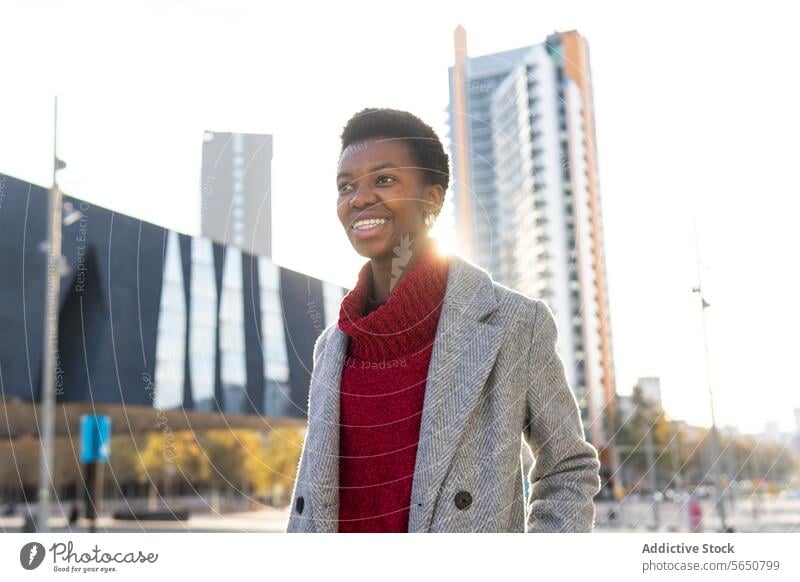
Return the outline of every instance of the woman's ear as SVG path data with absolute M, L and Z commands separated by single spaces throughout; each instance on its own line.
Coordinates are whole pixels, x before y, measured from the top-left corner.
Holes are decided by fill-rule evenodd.
M 426 212 L 431 212 L 435 215 L 438 215 L 443 206 L 443 201 L 445 193 L 441 185 L 437 184 L 435 185 L 431 185 L 426 188 Z

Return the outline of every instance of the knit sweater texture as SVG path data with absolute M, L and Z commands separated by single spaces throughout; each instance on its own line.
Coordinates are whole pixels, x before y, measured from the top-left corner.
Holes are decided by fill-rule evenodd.
M 448 261 L 432 242 L 421 251 L 418 259 L 400 278 L 386 301 L 376 307 L 369 302 L 373 291 L 371 263 L 367 262 L 359 272 L 357 285 L 343 298 L 337 326 L 349 337 L 347 356 L 342 370 L 340 408 L 339 505 L 338 532 L 407 532 L 410 502 L 428 369 L 447 283 Z

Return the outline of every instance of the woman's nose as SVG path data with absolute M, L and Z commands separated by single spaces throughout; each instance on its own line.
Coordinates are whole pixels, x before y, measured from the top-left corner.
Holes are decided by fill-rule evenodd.
M 372 204 L 376 201 L 376 196 L 373 190 L 367 186 L 360 186 L 357 184 L 353 184 L 354 190 L 351 196 L 350 203 L 351 207 L 359 207 Z

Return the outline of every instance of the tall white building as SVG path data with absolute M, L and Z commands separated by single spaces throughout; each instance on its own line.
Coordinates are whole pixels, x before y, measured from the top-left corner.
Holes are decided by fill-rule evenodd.
M 607 438 L 603 417 L 614 408 L 615 384 L 596 155 L 589 52 L 586 40 L 574 31 L 551 34 L 544 43 L 476 57 L 468 56 L 465 30 L 459 26 L 455 32 L 455 65 L 449 69 L 450 92 L 449 127 L 457 233 L 462 253 L 488 270 L 495 280 L 530 296 L 545 300 L 556 316 L 559 333 L 559 350 L 581 410 L 587 438 L 597 447 L 606 466 L 615 466 L 612 450 L 606 450 Z

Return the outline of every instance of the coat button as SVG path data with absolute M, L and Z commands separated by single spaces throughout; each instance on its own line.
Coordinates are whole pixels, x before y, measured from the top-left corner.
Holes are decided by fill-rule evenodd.
M 304 505 L 304 500 L 303 496 L 299 496 L 296 500 L 296 509 L 298 513 L 302 513 Z
M 472 495 L 467 491 L 459 491 L 455 496 L 455 503 L 457 508 L 462 510 L 467 508 L 471 505 L 472 501 Z

